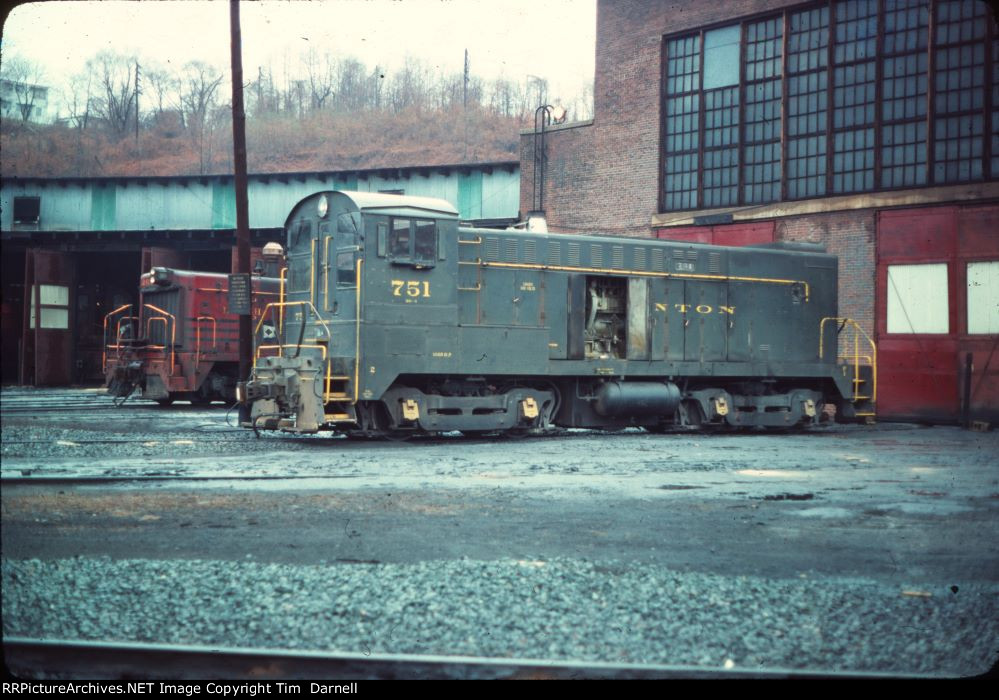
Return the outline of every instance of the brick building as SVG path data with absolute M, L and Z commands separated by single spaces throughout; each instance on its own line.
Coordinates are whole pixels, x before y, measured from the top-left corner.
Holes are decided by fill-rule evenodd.
M 876 341 L 880 376 L 879 412 L 882 417 L 958 420 L 966 400 L 973 415 L 999 421 L 999 37 L 993 6 L 980 0 L 822 0 L 818 2 L 747 0 L 709 3 L 698 0 L 598 0 L 593 121 L 547 127 L 542 160 L 536 154 L 537 135 L 532 129 L 521 135 L 521 211 L 543 207 L 550 231 L 613 233 L 728 245 L 799 241 L 818 242 L 840 257 L 840 315 L 851 317 Z

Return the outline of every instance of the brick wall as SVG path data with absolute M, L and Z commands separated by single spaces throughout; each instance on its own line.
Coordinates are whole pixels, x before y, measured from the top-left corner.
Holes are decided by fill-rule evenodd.
M 875 229 L 876 210 L 866 209 L 786 218 L 778 220 L 775 236 L 778 241 L 803 241 L 823 244 L 828 252 L 839 257 L 838 284 L 838 314 L 855 320 L 874 339 L 875 261 L 876 250 Z M 840 352 L 852 351 L 852 347 L 846 348 L 847 336 L 846 332 L 841 337 Z M 863 352 L 864 344 L 862 339 L 861 346 Z

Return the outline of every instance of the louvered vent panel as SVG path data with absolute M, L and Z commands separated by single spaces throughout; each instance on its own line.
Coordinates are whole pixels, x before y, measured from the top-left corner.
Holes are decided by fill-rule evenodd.
M 500 246 L 499 239 L 495 238 L 485 238 L 485 259 L 488 261 L 498 261 L 500 256 L 499 255 Z
M 624 255 L 623 246 L 612 246 L 612 259 L 611 264 L 613 268 L 619 269 L 623 268 Z
M 643 271 L 646 270 L 646 248 L 635 248 L 633 254 L 633 266 L 635 270 Z
M 562 261 L 561 256 L 561 242 L 549 242 L 548 247 L 548 265 L 561 265 Z
M 664 251 L 661 249 L 653 249 L 651 258 L 652 264 L 652 270 L 662 272 L 664 271 Z
M 523 247 L 523 262 L 528 263 L 537 263 L 537 245 L 535 240 L 525 240 Z
M 709 258 L 708 267 L 709 273 L 719 273 L 721 268 L 720 259 L 720 253 L 710 253 Z
M 581 245 L 577 243 L 568 243 L 567 259 L 567 264 L 570 266 L 580 266 L 580 261 Z
M 505 262 L 518 262 L 518 243 L 517 239 L 505 239 Z
M 592 244 L 591 247 L 591 265 L 595 267 L 601 267 L 603 264 L 603 245 Z

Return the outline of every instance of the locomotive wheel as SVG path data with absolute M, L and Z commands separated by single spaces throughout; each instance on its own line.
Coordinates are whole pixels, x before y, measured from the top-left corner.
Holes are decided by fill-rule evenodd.
M 392 423 L 391 418 L 385 406 L 378 402 L 373 408 L 370 415 L 373 429 L 378 436 L 396 442 L 404 442 L 412 438 L 416 431 L 414 430 L 403 430 L 392 427 Z
M 521 439 L 527 437 L 529 434 L 529 428 L 512 428 L 502 432 L 501 435 L 506 438 L 511 439 Z

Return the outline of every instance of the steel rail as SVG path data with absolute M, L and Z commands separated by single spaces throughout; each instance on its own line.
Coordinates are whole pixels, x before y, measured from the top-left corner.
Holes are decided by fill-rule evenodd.
M 43 475 L 36 476 L 12 476 L 0 475 L 0 484 L 6 487 L 33 484 L 55 486 L 79 484 L 104 484 L 134 482 L 229 482 L 252 481 L 328 481 L 363 478 L 359 475 L 332 475 L 328 474 L 306 475 L 272 475 L 262 474 L 240 475 L 214 475 L 196 474 L 192 475 L 174 474 L 104 475 Z
M 42 639 L 6 636 L 3 641 L 6 669 L 20 678 L 68 679 L 126 679 L 203 680 L 217 678 L 246 681 L 328 679 L 386 680 L 391 679 L 453 679 L 476 680 L 499 679 L 618 679 L 745 678 L 772 679 L 859 678 L 940 678 L 930 674 L 808 670 L 777 668 L 716 668 L 695 666 L 459 656 L 219 647 L 214 646 Z

